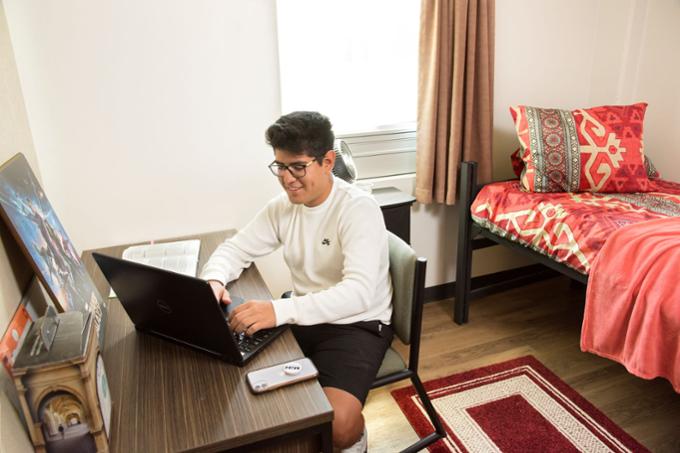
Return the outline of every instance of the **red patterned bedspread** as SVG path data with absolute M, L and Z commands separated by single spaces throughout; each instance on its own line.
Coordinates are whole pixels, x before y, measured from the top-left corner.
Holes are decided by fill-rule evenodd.
M 521 190 L 518 181 L 492 183 L 483 187 L 471 207 L 471 214 L 474 222 L 498 235 L 522 244 L 548 256 L 556 261 L 567 265 L 584 274 L 588 274 L 595 257 L 610 234 L 623 226 L 648 220 L 680 215 L 680 184 L 661 180 L 652 180 L 653 191 L 644 193 L 611 193 L 607 194 L 585 193 L 529 193 Z
M 676 392 L 680 393 L 680 300 L 680 287 L 677 283 L 680 266 L 680 217 L 658 219 L 628 226 L 614 231 L 604 244 L 593 264 L 589 277 L 581 336 L 581 349 L 622 363 L 632 374 L 648 379 L 660 376 L 670 380 Z

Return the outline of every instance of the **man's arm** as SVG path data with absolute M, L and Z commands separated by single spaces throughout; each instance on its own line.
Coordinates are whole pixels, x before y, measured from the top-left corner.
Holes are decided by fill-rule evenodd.
M 203 268 L 199 277 L 210 282 L 214 292 L 218 295 L 219 289 L 218 282 L 223 287 L 229 282 L 238 278 L 244 269 L 248 267 L 254 259 L 270 253 L 277 249 L 280 245 L 275 218 L 277 214 L 277 199 L 270 202 L 257 214 L 253 220 L 235 235 L 219 245 Z

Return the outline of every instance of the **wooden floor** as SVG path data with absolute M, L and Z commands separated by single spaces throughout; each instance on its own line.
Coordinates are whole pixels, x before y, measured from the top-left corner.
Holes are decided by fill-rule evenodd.
M 451 319 L 451 300 L 429 303 L 425 305 L 421 351 L 420 377 L 424 381 L 530 354 L 534 356 L 645 446 L 654 452 L 680 452 L 680 397 L 664 379 L 648 381 L 628 374 L 624 367 L 612 361 L 579 351 L 579 338 L 585 293 L 583 287 L 575 287 L 564 276 L 556 278 L 489 296 L 472 302 L 469 323 L 463 326 L 455 325 Z M 409 385 L 408 380 L 370 392 L 364 411 L 367 424 L 370 453 L 395 452 L 415 441 L 415 434 L 391 396 L 389 391 Z

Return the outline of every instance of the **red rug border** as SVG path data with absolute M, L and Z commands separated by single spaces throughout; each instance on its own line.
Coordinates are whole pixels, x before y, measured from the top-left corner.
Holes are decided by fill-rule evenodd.
M 529 366 L 536 371 L 586 413 L 618 439 L 621 443 L 634 452 L 648 452 L 650 451 L 627 433 L 595 406 L 532 355 L 524 356 L 435 379 L 424 382 L 423 384 L 427 392 L 450 385 L 464 382 L 491 374 L 513 369 L 519 366 Z M 411 396 L 417 393 L 412 385 L 391 391 L 391 394 L 417 434 L 422 437 L 432 432 L 433 428 L 428 419 L 416 411 L 414 417 L 411 413 L 415 408 L 410 400 Z M 429 447 L 430 452 L 437 453 L 451 450 L 444 446 L 442 441 L 439 441 Z M 450 435 L 450 440 L 458 445 L 462 450 L 466 450 L 452 435 L 452 430 L 442 418 L 445 429 Z

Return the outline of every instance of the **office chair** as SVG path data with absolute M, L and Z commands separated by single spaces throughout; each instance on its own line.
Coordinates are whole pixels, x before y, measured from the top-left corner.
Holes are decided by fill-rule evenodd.
M 446 433 L 417 373 L 418 367 L 426 267 L 427 259 L 417 257 L 413 249 L 401 239 L 389 231 L 389 267 L 393 289 L 392 302 L 393 306 L 392 325 L 395 333 L 404 344 L 410 345 L 408 366 L 406 365 L 399 353 L 390 346 L 387 351 L 372 388 L 375 388 L 405 379 L 410 379 L 416 390 L 435 430 L 401 452 L 417 452 L 444 437 Z

